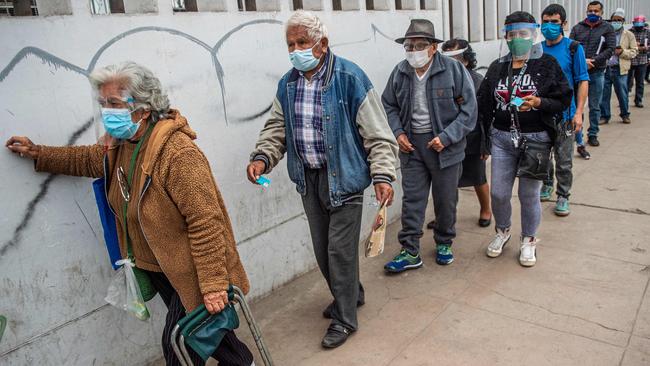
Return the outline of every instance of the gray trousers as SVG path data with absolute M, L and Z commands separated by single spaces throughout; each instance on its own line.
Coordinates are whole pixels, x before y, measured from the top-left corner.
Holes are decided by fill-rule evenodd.
M 570 124 L 559 129 L 553 148 L 553 152 L 555 163 L 555 169 L 553 162 L 549 165 L 549 179 L 543 182 L 547 186 L 552 186 L 554 181 L 555 176 L 557 179 L 557 187 L 556 192 L 558 197 L 569 197 L 573 179 L 572 170 L 573 146 L 574 136 L 571 130 Z M 567 128 L 569 129 L 567 134 Z
M 435 137 L 431 132 L 422 134 L 413 134 L 410 140 L 416 150 L 408 154 L 400 152 L 403 194 L 402 209 L 402 229 L 398 235 L 398 239 L 403 248 L 413 255 L 419 253 L 420 247 L 420 239 L 423 235 L 422 227 L 424 222 L 426 209 L 430 191 L 433 197 L 435 217 L 435 224 L 433 234 L 435 243 L 451 245 L 456 235 L 455 227 L 456 219 L 456 208 L 458 200 L 458 192 L 457 185 L 462 172 L 462 162 L 443 169 L 440 168 L 438 153 L 431 149 L 427 149 L 427 144 Z
M 490 133 L 491 139 L 491 195 L 492 209 L 497 229 L 506 229 L 511 227 L 512 208 L 511 203 L 513 188 L 519 161 L 520 150 L 514 147 L 510 132 L 492 128 Z M 542 181 L 519 177 L 518 194 L 521 210 L 521 216 L 522 236 L 535 237 L 541 221 L 541 203 L 539 197 Z M 550 138 L 547 132 L 538 132 L 521 134 L 528 139 L 540 142 L 549 142 Z
M 364 302 L 364 291 L 359 278 L 359 244 L 363 205 L 363 193 L 359 192 L 359 197 L 348 201 L 340 207 L 332 207 L 329 197 L 329 190 L 327 168 L 320 169 L 305 169 L 306 193 L 302 198 L 304 209 L 308 220 L 315 256 L 320 270 L 323 275 L 334 298 L 335 305 L 332 310 L 332 323 L 341 325 L 352 330 L 357 330 L 358 325 L 357 316 L 357 302 Z

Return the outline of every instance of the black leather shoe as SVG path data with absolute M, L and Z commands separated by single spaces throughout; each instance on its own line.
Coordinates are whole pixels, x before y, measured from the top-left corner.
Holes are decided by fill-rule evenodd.
M 479 218 L 478 223 L 479 226 L 482 227 L 489 227 L 491 224 L 491 218 L 487 219 L 485 219 Z
M 638 108 L 644 108 L 644 105 L 641 103 L 635 103 L 635 106 Z
M 588 139 L 588 145 L 596 147 L 600 145 L 600 144 L 596 136 L 589 136 Z
M 348 337 L 352 332 L 352 331 L 341 325 L 337 324 L 331 324 L 328 329 L 321 343 L 322 347 L 327 348 L 335 348 L 345 343 Z
M 328 319 L 332 319 L 332 315 L 331 314 L 332 310 L 335 305 L 335 301 L 334 301 L 328 305 L 323 311 L 322 314 L 324 318 Z M 360 307 L 364 305 L 365 303 L 365 301 L 361 300 L 357 302 L 357 307 Z
M 431 229 L 430 230 L 434 229 L 435 224 L 435 220 L 430 221 L 427 225 L 427 229 Z

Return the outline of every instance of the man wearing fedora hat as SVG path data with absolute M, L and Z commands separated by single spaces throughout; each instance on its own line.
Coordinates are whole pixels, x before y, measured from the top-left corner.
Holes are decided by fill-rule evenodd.
M 462 169 L 462 162 L 465 155 L 466 135 L 473 130 L 476 122 L 477 106 L 475 92 L 471 78 L 460 62 L 436 52 L 438 43 L 443 42 L 435 37 L 433 23 L 424 19 L 412 19 L 404 37 L 398 38 L 396 42 L 403 45 L 406 59 L 398 64 L 391 74 L 382 96 L 382 100 L 391 128 L 399 144 L 403 194 L 402 211 L 402 229 L 398 235 L 402 249 L 396 257 L 385 265 L 386 272 L 396 273 L 422 266 L 419 241 L 423 234 L 422 228 L 430 189 L 433 196 L 435 216 L 434 239 L 436 246 L 436 263 L 443 265 L 450 264 L 453 260 L 451 245 L 455 236 L 456 208 L 458 197 L 457 186 Z

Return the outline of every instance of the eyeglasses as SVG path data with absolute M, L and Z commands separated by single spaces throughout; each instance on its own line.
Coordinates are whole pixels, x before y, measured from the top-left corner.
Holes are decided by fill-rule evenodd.
M 127 176 L 124 171 L 123 167 L 119 167 L 117 171 L 117 176 L 120 189 L 120 191 L 125 202 L 129 202 L 130 200 L 130 186 L 128 182 Z
M 432 45 L 431 43 L 423 42 L 419 42 L 414 44 L 412 43 L 404 43 L 403 48 L 404 46 L 405 51 L 409 52 L 416 51 L 422 51 L 426 49 Z
M 97 101 L 100 106 L 104 108 L 126 108 L 131 107 L 129 103 L 133 103 L 134 99 L 131 97 L 120 97 L 112 96 L 107 98 L 101 97 L 97 97 Z

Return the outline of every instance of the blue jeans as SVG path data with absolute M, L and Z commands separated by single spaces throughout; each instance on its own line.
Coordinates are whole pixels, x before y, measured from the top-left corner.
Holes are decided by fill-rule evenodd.
M 575 141 L 578 146 L 584 146 L 583 135 L 583 129 L 581 128 L 575 135 Z
M 600 106 L 603 92 L 604 82 L 604 70 L 598 70 L 589 74 L 590 79 L 589 82 L 588 101 L 589 109 L 589 123 L 588 136 L 597 136 L 599 131 L 599 126 L 598 126 L 601 115 Z
M 604 79 L 604 86 L 600 105 L 601 117 L 607 119 L 611 119 L 611 112 L 610 108 L 611 100 L 611 90 L 613 85 L 619 103 L 620 111 L 620 117 L 626 117 L 630 115 L 628 108 L 628 93 L 627 74 L 621 75 L 619 66 L 613 66 L 611 67 L 607 67 Z
M 512 207 L 511 203 L 513 187 L 517 172 L 520 150 L 514 147 L 510 133 L 492 128 L 490 132 L 491 143 L 491 195 L 493 215 L 498 229 L 511 228 Z M 526 178 L 519 178 L 518 191 L 518 197 L 520 202 L 522 235 L 535 237 L 541 221 L 541 206 L 539 194 L 543 181 Z M 536 133 L 524 133 L 523 136 L 531 140 L 544 142 L 552 141 L 546 131 Z

